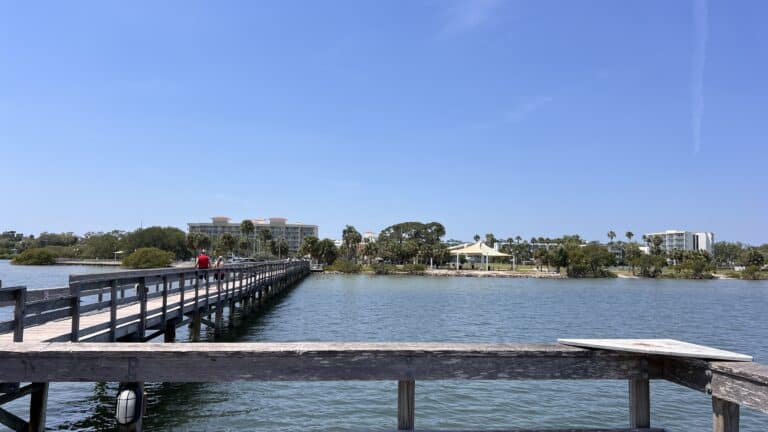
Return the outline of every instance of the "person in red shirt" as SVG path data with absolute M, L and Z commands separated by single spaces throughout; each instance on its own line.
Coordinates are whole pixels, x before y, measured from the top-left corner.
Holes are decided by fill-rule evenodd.
M 195 268 L 203 270 L 204 269 L 209 269 L 210 265 L 210 259 L 208 255 L 206 254 L 206 250 L 203 249 L 200 254 L 196 259 L 195 266 Z

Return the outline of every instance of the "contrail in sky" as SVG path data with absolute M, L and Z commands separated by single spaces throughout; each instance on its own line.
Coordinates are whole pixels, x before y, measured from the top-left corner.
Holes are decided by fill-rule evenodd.
M 694 47 L 692 67 L 692 133 L 695 153 L 699 153 L 701 146 L 701 132 L 704 102 L 703 96 L 704 70 L 706 59 L 707 31 L 708 9 L 706 0 L 693 0 L 693 15 Z

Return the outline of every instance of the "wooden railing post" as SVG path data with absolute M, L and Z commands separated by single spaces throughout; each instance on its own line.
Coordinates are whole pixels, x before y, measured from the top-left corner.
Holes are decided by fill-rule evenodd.
M 23 340 L 26 310 L 25 311 L 26 303 L 27 291 L 26 287 L 19 287 L 15 293 L 14 323 L 14 331 L 13 342 L 22 342 Z
M 138 336 L 143 339 L 145 336 L 146 330 L 147 308 L 147 295 L 148 289 L 146 285 L 146 278 L 142 277 L 139 281 L 137 288 L 137 294 L 139 298 L 140 304 L 140 308 L 138 330 Z
M 179 321 L 184 321 L 184 305 L 185 283 L 185 274 L 180 272 L 179 277 L 179 291 L 180 289 L 179 298 L 179 308 L 178 315 Z
M 649 379 L 629 379 L 629 396 L 630 428 L 650 428 L 650 392 Z
M 109 281 L 110 293 L 110 340 L 114 342 L 117 337 L 116 332 L 117 310 L 117 286 L 118 282 L 114 279 Z
M 167 308 L 168 286 L 168 277 L 164 275 L 162 278 L 162 314 L 161 320 L 163 328 L 164 328 L 167 321 Z
M 205 278 L 205 306 L 208 310 L 210 299 L 209 300 L 210 295 L 210 275 L 208 271 L 204 271 L 203 274 Z
M 739 432 L 739 421 L 740 413 L 738 404 L 721 399 L 716 397 L 712 397 L 713 421 L 713 432 Z
M 71 329 L 70 342 L 79 342 L 79 332 L 80 310 L 80 287 L 76 284 L 74 285 L 70 285 L 71 303 L 71 311 L 72 315 L 71 322 Z
M 398 385 L 398 430 L 414 430 L 415 418 L 415 380 L 399 380 Z

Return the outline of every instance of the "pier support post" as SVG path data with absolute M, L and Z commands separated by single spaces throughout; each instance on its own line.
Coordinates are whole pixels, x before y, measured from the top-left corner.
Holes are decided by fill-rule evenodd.
M 48 395 L 49 384 L 45 382 L 43 383 L 33 383 L 37 388 L 31 393 L 30 402 L 29 419 L 29 431 L 34 432 L 41 432 L 45 431 L 46 415 Z
M 415 416 L 415 380 L 400 380 L 398 383 L 398 430 L 414 430 Z
M 166 321 L 164 329 L 164 343 L 170 343 L 175 342 L 176 338 L 176 319 Z
M 716 397 L 712 397 L 713 419 L 713 432 L 739 432 L 739 419 L 740 415 L 739 410 L 739 405 Z
M 629 379 L 629 398 L 630 428 L 650 428 L 650 388 L 648 378 L 642 379 Z
M 191 338 L 193 342 L 199 342 L 200 338 L 201 328 L 201 315 L 198 309 L 193 315 L 190 332 L 191 334 Z

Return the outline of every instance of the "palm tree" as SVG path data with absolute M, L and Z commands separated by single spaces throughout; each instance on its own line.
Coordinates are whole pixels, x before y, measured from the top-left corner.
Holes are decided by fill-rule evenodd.
M 479 241 L 481 239 L 480 235 L 476 234 L 475 234 L 473 238 L 475 242 Z
M 519 243 L 522 241 L 522 237 L 519 235 L 518 234 L 515 238 L 516 242 Z
M 349 260 L 356 259 L 357 246 L 361 243 L 362 239 L 362 235 L 351 225 L 346 225 L 346 226 L 342 233 L 342 238 L 344 246 L 346 250 L 346 259 Z
M 241 222 L 240 227 L 241 234 L 249 241 L 250 241 L 251 237 L 255 230 L 255 226 L 251 220 L 246 219 Z M 255 243 L 254 246 L 255 248 Z
M 634 235 L 634 233 L 630 231 L 627 231 L 625 234 L 625 236 L 628 240 L 628 242 L 631 242 L 632 238 Z
M 272 232 L 267 228 L 265 229 L 260 229 L 258 232 L 259 241 L 260 245 L 259 248 L 261 253 L 265 253 L 267 250 L 267 246 L 272 238 Z
M 495 244 L 497 240 L 496 241 L 495 235 L 491 233 L 487 233 L 485 236 L 485 241 L 486 245 L 490 247 L 494 247 Z
M 233 251 L 237 245 L 237 240 L 231 233 L 225 233 L 221 235 L 219 241 L 219 245 L 222 250 L 226 254 Z
M 608 231 L 607 235 L 610 240 L 610 243 L 613 243 L 614 238 L 616 237 L 616 233 L 612 230 Z
M 274 255 L 278 255 L 278 259 L 282 259 L 283 256 L 288 254 L 289 248 L 287 240 L 282 236 L 277 239 L 270 242 L 270 246 Z

